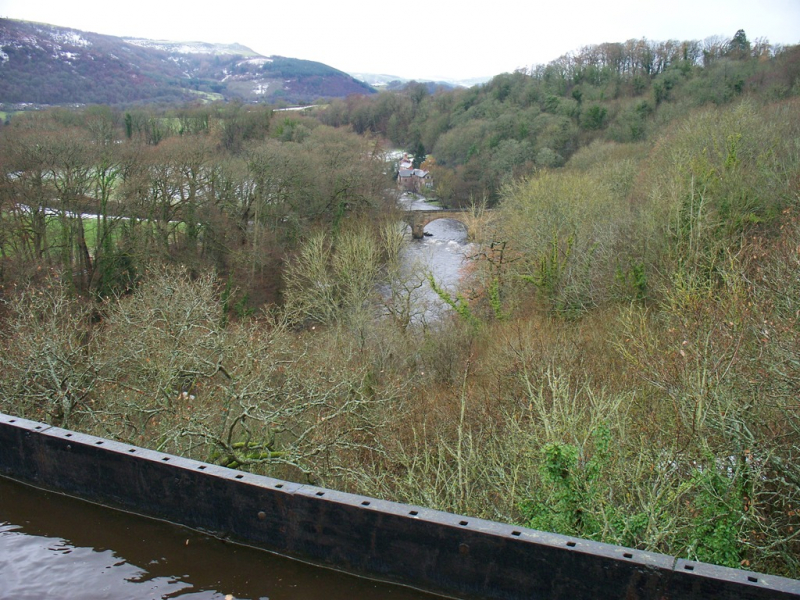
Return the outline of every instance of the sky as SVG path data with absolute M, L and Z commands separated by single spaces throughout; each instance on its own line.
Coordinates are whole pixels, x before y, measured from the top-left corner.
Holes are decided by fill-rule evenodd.
M 587 45 L 643 38 L 651 40 L 703 40 L 714 35 L 729 39 L 740 29 L 744 29 L 749 39 L 766 38 L 773 44 L 800 44 L 800 0 L 675 0 L 656 2 L 649 0 L 580 0 L 539 2 L 520 0 L 493 0 L 489 2 L 442 0 L 383 2 L 379 0 L 279 0 L 240 0 L 230 3 L 218 0 L 137 0 L 127 3 L 104 0 L 0 0 L 0 18 L 23 19 L 116 36 L 223 43 L 240 43 L 265 56 L 275 55 L 317 61 L 349 73 L 387 74 L 405 78 L 454 80 L 488 76 L 550 61 Z

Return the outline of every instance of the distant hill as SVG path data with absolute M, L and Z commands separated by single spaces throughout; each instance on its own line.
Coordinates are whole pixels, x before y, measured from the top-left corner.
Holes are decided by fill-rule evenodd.
M 417 79 L 409 79 L 387 74 L 359 73 L 350 73 L 354 78 L 365 83 L 377 89 L 399 90 L 412 81 L 425 84 L 432 91 L 437 88 L 452 89 L 463 87 L 470 87 L 488 82 L 493 77 L 489 76 L 462 80 L 449 79 L 441 80 Z
M 126 104 L 130 103 L 184 101 L 197 98 L 296 103 L 308 102 L 318 99 L 376 92 L 371 86 L 322 63 L 276 56 L 265 57 L 240 44 L 211 44 L 203 42 L 181 42 L 115 37 L 45 24 L 0 18 L 0 104 Z

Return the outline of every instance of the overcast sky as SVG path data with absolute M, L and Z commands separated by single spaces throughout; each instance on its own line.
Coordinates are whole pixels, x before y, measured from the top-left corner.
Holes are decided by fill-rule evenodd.
M 537 2 L 521 0 L 497 0 L 482 2 L 442 0 L 382 2 L 378 0 L 299 1 L 243 0 L 227 2 L 218 0 L 135 0 L 127 2 L 104 0 L 0 0 L 0 17 L 42 22 L 112 35 L 187 41 L 241 43 L 264 55 L 279 55 L 318 61 L 347 72 L 389 74 L 407 78 L 452 79 L 497 75 L 524 66 L 545 63 L 582 46 L 644 37 L 653 40 L 700 40 L 717 35 L 730 39 L 738 29 L 744 29 L 749 39 L 764 37 L 774 44 L 800 44 L 800 0 L 675 0 L 655 2 L 648 0 L 582 0 Z

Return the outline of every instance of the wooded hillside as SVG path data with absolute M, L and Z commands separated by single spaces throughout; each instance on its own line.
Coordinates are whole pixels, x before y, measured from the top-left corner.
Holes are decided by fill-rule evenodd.
M 531 72 L 500 75 L 484 87 L 433 93 L 412 84 L 402 93 L 347 98 L 313 114 L 278 113 L 260 106 L 216 105 L 118 111 L 105 107 L 15 115 L 0 132 L 0 284 L 0 410 L 234 468 L 735 567 L 800 578 L 800 67 L 798 47 L 775 49 L 739 34 L 717 46 L 640 42 L 588 48 Z M 471 204 L 474 249 L 459 291 L 436 288 L 455 309 L 444 320 L 417 320 L 410 298 L 428 274 L 401 267 L 402 234 L 383 137 L 426 158 L 442 202 Z M 495 211 L 481 212 L 484 197 Z
M 403 93 L 336 100 L 320 118 L 333 126 L 349 125 L 357 132 L 371 132 L 388 138 L 392 143 L 417 154 L 432 155 L 437 178 L 446 182 L 439 194 L 448 202 L 463 205 L 486 197 L 494 204 L 504 184 L 536 169 L 560 167 L 580 148 L 598 140 L 628 144 L 654 138 L 674 119 L 704 105 L 721 106 L 750 93 L 770 102 L 796 95 L 800 68 L 799 47 L 773 47 L 764 40 L 748 41 L 743 30 L 731 39 L 712 38 L 702 42 L 631 40 L 627 42 L 586 47 L 549 63 L 514 73 L 500 74 L 484 86 L 430 94 L 423 84 L 410 84 Z
M 44 24 L 0 18 L 0 104 L 72 105 L 77 104 L 104 104 L 128 106 L 135 104 L 225 100 L 268 102 L 311 102 L 321 98 L 375 93 L 369 86 L 338 70 L 321 63 L 285 57 L 264 57 L 243 46 L 195 43 L 182 43 L 122 38 Z

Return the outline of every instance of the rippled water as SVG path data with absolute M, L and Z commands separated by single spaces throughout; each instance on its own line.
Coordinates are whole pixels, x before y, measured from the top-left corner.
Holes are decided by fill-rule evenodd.
M 465 270 L 469 264 L 468 257 L 475 247 L 467 241 L 467 231 L 463 224 L 453 219 L 441 219 L 429 223 L 425 228 L 426 237 L 419 240 L 412 239 L 410 229 L 407 234 L 407 243 L 402 253 L 404 274 L 411 282 L 425 280 L 427 273 L 432 274 L 438 286 L 445 289 L 454 297 L 457 292 Z M 451 310 L 439 297 L 426 281 L 421 287 L 413 292 L 414 302 L 417 308 L 415 322 L 430 322 L 438 319 Z M 414 210 L 437 210 L 422 200 L 413 200 L 403 196 L 399 203 L 407 209 Z
M 432 600 L 433 596 L 405 588 L 371 581 L 316 567 L 250 548 L 227 543 L 178 526 L 139 517 L 31 488 L 0 477 L 0 598 L 17 600 L 66 599 L 94 600 L 191 598 L 215 600 L 253 598 L 276 600 L 351 600 L 355 599 Z

